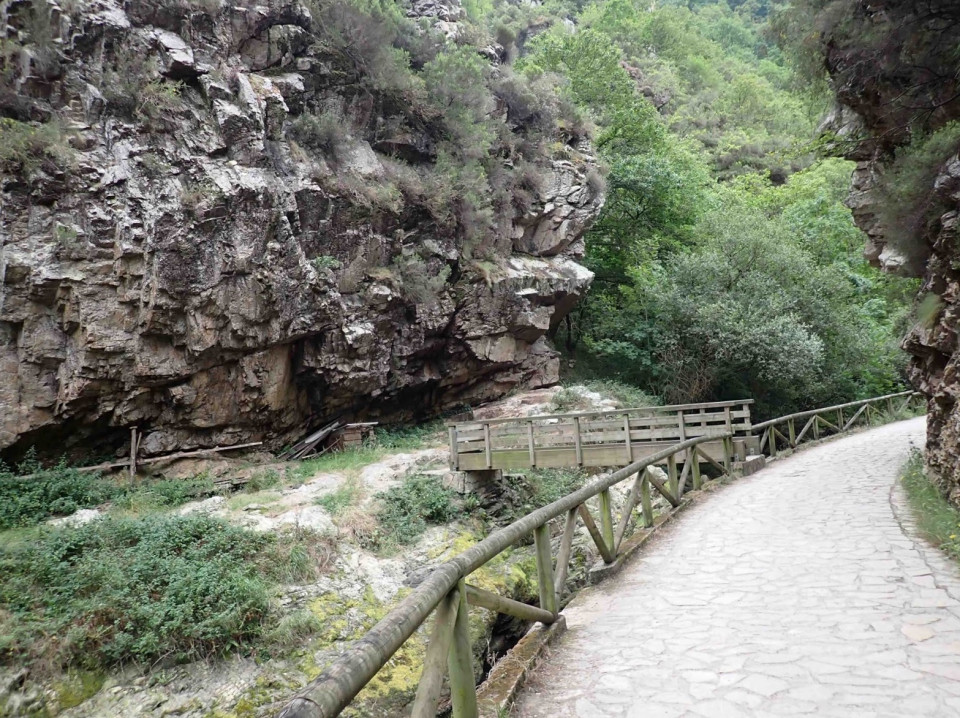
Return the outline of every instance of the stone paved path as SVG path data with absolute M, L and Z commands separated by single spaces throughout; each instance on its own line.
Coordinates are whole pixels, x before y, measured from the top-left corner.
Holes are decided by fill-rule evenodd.
M 516 718 L 606 717 L 647 718 L 684 716 L 712 718 L 797 715 L 917 718 L 960 716 L 960 574 L 950 562 L 915 535 L 896 477 L 911 445 L 923 445 L 923 418 L 875 429 L 804 450 L 726 488 L 688 510 L 616 578 L 582 594 L 566 611 L 570 629 L 531 678 L 514 711 Z

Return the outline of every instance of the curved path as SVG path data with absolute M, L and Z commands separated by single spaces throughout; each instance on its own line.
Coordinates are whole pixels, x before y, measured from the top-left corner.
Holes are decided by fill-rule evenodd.
M 513 711 L 516 718 L 609 717 L 644 718 L 684 716 L 712 718 L 797 715 L 916 718 L 960 716 L 960 572 L 937 551 L 916 536 L 896 478 L 911 446 L 923 445 L 923 418 L 892 424 L 802 450 L 692 506 L 616 578 L 582 594 L 565 611 L 570 629 L 534 673 Z

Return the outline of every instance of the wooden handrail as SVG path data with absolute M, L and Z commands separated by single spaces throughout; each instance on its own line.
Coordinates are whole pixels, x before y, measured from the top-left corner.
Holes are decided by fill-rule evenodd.
M 490 535 L 470 548 L 435 568 L 420 585 L 362 637 L 354 643 L 315 679 L 302 689 L 278 714 L 278 718 L 330 718 L 337 716 L 438 607 L 452 601 L 468 576 L 518 541 L 533 533 L 537 536 L 538 568 L 541 592 L 560 589 L 553 580 L 549 541 L 545 534 L 545 526 L 555 518 L 566 517 L 564 535 L 572 538 L 572 514 L 585 511 L 585 502 L 606 492 L 614 485 L 643 472 L 655 488 L 661 489 L 674 506 L 676 501 L 646 469 L 676 454 L 683 454 L 703 443 L 723 438 L 726 451 L 733 434 L 721 432 L 714 435 L 697 437 L 677 444 L 631 464 L 546 506 L 540 508 Z M 606 561 L 614 561 L 618 547 L 615 543 L 611 525 L 604 530 L 598 530 L 596 538 Z M 440 684 L 436 672 L 444 668 L 442 661 L 430 660 L 430 672 L 425 668 L 421 681 L 432 694 Z M 449 649 L 451 654 L 463 655 L 463 646 L 456 647 L 457 641 L 470 640 L 451 625 L 453 643 Z M 463 599 L 453 619 L 445 613 L 437 619 L 456 623 L 465 618 L 467 600 Z M 467 599 L 494 602 L 495 598 L 464 587 Z M 438 626 L 434 631 L 434 639 L 445 648 L 451 639 Z M 525 614 L 546 619 L 544 614 L 557 615 L 548 609 Z M 544 594 L 546 606 L 556 606 L 558 597 Z M 518 612 L 523 612 L 505 599 L 499 606 Z M 631 501 L 624 508 L 625 518 L 634 509 Z M 457 676 L 456 681 L 462 693 L 464 676 Z M 430 701 L 421 699 L 418 691 L 418 706 L 428 705 Z M 644 498 L 644 515 L 648 514 L 648 500 Z M 427 654 L 434 657 L 433 640 Z M 566 576 L 566 566 L 558 567 L 559 572 Z M 469 699 L 453 695 L 455 701 Z M 569 546 L 563 553 L 569 560 Z
M 775 425 L 791 420 L 805 419 L 815 415 L 864 405 L 901 397 L 918 395 L 921 393 L 911 390 L 862 400 L 810 410 L 795 413 L 779 417 L 755 424 L 751 427 L 755 431 L 762 430 Z
M 646 412 L 653 414 L 664 413 L 674 413 L 678 411 L 733 407 L 750 405 L 754 404 L 754 399 L 743 399 L 741 400 L 643 407 L 595 411 L 578 412 L 559 414 L 549 414 L 520 417 L 507 417 L 495 419 L 483 419 L 448 421 L 445 426 L 461 427 L 467 425 L 481 424 L 492 425 L 505 423 L 570 418 L 576 417 L 583 418 L 606 415 L 615 415 L 619 416 L 625 413 Z

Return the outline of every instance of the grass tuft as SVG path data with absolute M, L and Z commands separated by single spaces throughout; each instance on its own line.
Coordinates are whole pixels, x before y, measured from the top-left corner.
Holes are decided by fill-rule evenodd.
M 935 482 L 926 474 L 922 454 L 915 450 L 903 467 L 901 480 L 920 531 L 926 538 L 955 560 L 960 561 L 960 511 L 948 502 Z

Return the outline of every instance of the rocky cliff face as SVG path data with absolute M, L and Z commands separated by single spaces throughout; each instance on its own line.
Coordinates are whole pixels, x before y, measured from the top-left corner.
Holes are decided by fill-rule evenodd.
M 366 27 L 347 5 L 96 0 L 63 4 L 3 0 L 0 11 L 8 35 L 2 49 L 2 144 L 23 149 L 4 153 L 0 241 L 0 448 L 12 454 L 32 444 L 57 452 L 94 441 L 119 443 L 130 425 L 142 428 L 146 453 L 263 439 L 278 445 L 335 414 L 350 417 L 422 414 L 494 397 L 519 386 L 556 382 L 559 361 L 544 337 L 586 290 L 593 276 L 575 261 L 582 252 L 581 236 L 603 204 L 584 139 L 574 133 L 533 136 L 531 121 L 498 97 L 482 121 L 498 135 L 480 165 L 444 151 L 451 130 L 436 115 L 409 105 L 372 69 L 349 33 Z M 460 7 L 428 2 L 407 9 L 435 56 L 457 38 Z M 474 166 L 482 167 L 491 187 L 507 195 L 499 201 L 437 199 Z M 487 78 L 501 76 L 502 47 L 481 48 Z
M 956 228 L 960 211 L 960 144 L 942 131 L 960 118 L 960 85 L 956 53 L 948 41 L 960 21 L 960 7 L 955 3 L 938 0 L 910 3 L 887 0 L 865 3 L 843 1 L 826 3 L 816 20 L 822 35 L 822 48 L 840 107 L 830 120 L 846 156 L 858 162 L 849 203 L 858 224 L 868 235 L 867 257 L 877 265 L 922 277 L 918 318 L 902 345 L 912 356 L 909 368 L 910 381 L 928 397 L 928 462 L 955 503 L 960 503 L 960 347 L 956 338 L 960 314 L 960 250 Z M 927 165 L 910 177 L 917 187 L 898 186 L 881 193 L 879 188 L 908 153 Z M 942 147 L 924 154 L 918 148 L 939 130 Z M 894 226 L 884 219 L 894 213 L 910 221 Z M 923 198 L 919 204 L 904 200 L 912 193 Z M 891 213 L 890 201 L 897 205 Z

